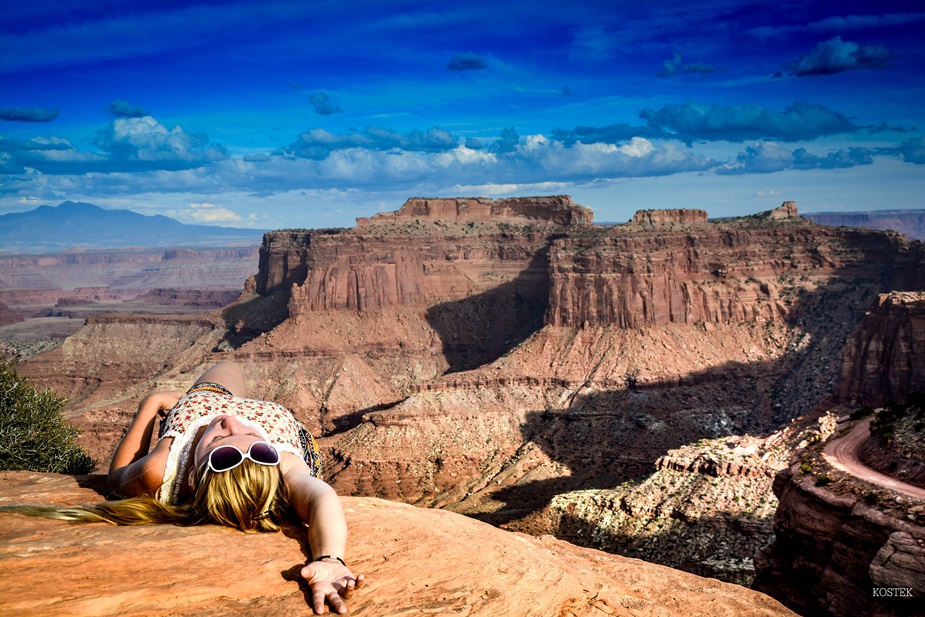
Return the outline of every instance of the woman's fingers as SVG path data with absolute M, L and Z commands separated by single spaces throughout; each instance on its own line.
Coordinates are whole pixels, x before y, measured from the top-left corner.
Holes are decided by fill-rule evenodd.
M 331 591 L 327 597 L 332 610 L 339 614 L 343 614 L 347 612 L 347 607 L 343 600 L 337 592 L 338 591 Z
M 325 594 L 323 590 L 313 588 L 312 593 L 312 600 L 314 612 L 317 614 L 324 614 L 325 610 Z

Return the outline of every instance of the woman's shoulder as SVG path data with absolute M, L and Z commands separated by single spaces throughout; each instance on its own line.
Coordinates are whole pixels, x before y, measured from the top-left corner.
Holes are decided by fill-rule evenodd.
M 169 436 L 160 439 L 145 460 L 144 474 L 146 482 L 153 492 L 159 488 L 163 482 L 171 445 L 175 438 Z
M 112 489 L 125 496 L 154 495 L 163 483 L 172 437 L 165 437 L 158 441 L 149 454 L 128 466 L 116 479 L 117 486 L 111 486 Z

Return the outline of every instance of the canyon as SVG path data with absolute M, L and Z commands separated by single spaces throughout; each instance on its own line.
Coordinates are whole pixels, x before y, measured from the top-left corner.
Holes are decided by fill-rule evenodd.
M 804 216 L 810 220 L 822 225 L 834 226 L 857 227 L 896 231 L 903 234 L 911 240 L 925 240 L 925 213 L 921 210 L 879 210 L 877 211 L 845 212 L 820 212 L 808 213 Z
M 237 299 L 247 278 L 257 267 L 259 246 L 172 249 L 128 248 L 113 250 L 72 249 L 62 252 L 38 255 L 0 255 L 0 352 L 16 360 L 21 360 L 54 347 L 83 326 L 87 317 L 115 313 L 148 314 L 205 313 L 222 307 Z
M 896 295 L 925 289 L 925 247 L 898 234 L 877 230 L 820 226 L 800 217 L 795 203 L 746 217 L 711 221 L 703 210 L 643 210 L 625 225 L 595 226 L 592 213 L 563 196 L 507 200 L 413 198 L 397 211 L 363 219 L 352 229 L 274 231 L 265 235 L 256 270 L 235 302 L 221 309 L 190 314 L 94 315 L 61 345 L 21 362 L 17 372 L 70 398 L 67 417 L 83 430 L 82 443 L 96 460 L 106 461 L 146 391 L 185 388 L 212 362 L 227 359 L 243 365 L 252 396 L 281 401 L 318 437 L 325 457 L 325 477 L 342 495 L 387 499 L 459 513 L 514 532 L 554 535 L 579 544 L 626 554 L 760 589 L 801 610 L 811 606 L 789 581 L 803 572 L 790 561 L 784 538 L 802 538 L 816 508 L 792 497 L 826 491 L 787 489 L 804 479 L 792 453 L 826 441 L 853 406 L 881 404 L 879 397 L 913 393 L 924 362 L 918 296 Z M 820 577 L 833 595 L 866 583 Z M 850 616 L 850 603 L 813 608 Z M 801 549 L 801 560 L 824 559 L 825 552 Z M 885 516 L 906 520 L 909 503 Z M 770 549 L 756 569 L 750 557 Z

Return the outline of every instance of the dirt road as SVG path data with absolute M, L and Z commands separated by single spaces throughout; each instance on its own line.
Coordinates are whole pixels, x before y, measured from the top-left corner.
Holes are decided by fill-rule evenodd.
M 826 445 L 824 449 L 823 456 L 827 462 L 835 468 L 852 475 L 860 479 L 918 499 L 925 499 L 925 489 L 908 484 L 864 466 L 858 459 L 857 450 L 870 434 L 870 425 L 873 418 L 866 418 L 856 424 L 849 434 Z

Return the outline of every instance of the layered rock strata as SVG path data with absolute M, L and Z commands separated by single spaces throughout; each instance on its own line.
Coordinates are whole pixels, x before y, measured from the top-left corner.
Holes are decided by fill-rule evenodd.
M 916 514 L 906 515 L 910 508 L 925 509 L 908 503 L 908 498 L 872 487 L 844 490 L 855 480 L 839 476 L 832 485 L 827 483 L 833 472 L 824 475 L 804 472 L 798 462 L 775 477 L 774 491 L 780 502 L 774 522 L 775 541 L 754 560 L 757 573 L 754 588 L 772 593 L 801 614 L 846 617 L 912 616 L 921 614 L 921 599 L 925 593 L 925 527 L 915 523 Z
M 594 216 L 591 210 L 574 203 L 569 196 L 512 198 L 496 200 L 481 198 L 410 198 L 398 211 L 378 214 L 370 218 L 357 218 L 357 227 L 363 228 L 405 220 L 425 220 L 460 223 L 498 222 L 511 223 L 548 223 L 561 226 L 592 225 Z
M 114 292 L 131 293 L 158 287 L 205 289 L 217 289 L 240 288 L 244 280 L 253 273 L 257 263 L 258 247 L 220 249 L 190 249 L 115 251 L 75 251 L 47 255 L 0 257 L 0 290 L 36 290 L 47 289 L 70 290 L 79 287 L 107 287 Z
M 410 199 L 397 212 L 380 214 L 368 219 L 359 219 L 354 230 L 286 231 L 267 234 L 260 252 L 260 268 L 252 286 L 262 296 L 296 285 L 304 287 L 309 310 L 346 307 L 361 310 L 370 310 L 393 304 L 420 305 L 470 296 L 498 285 L 505 270 L 517 272 L 543 253 L 552 237 L 567 228 L 592 225 L 593 216 L 590 210 L 573 203 L 568 196 L 548 198 L 524 198 L 493 201 L 486 199 Z M 435 238 L 454 239 L 456 246 L 434 242 Z M 519 238 L 525 227 L 530 227 L 529 238 Z M 533 268 L 545 273 L 545 263 L 539 263 Z
M 840 399 L 851 404 L 881 406 L 889 400 L 904 401 L 913 393 L 925 393 L 925 291 L 881 294 L 876 304 L 868 312 L 846 348 L 839 392 Z
M 0 326 L 4 326 L 20 322 L 24 319 L 22 315 L 12 309 L 7 305 L 1 302 L 0 303 Z
M 703 210 L 677 209 L 671 210 L 644 210 L 636 212 L 632 219 L 632 224 L 654 227 L 670 227 L 673 225 L 694 225 L 707 223 L 708 217 L 707 212 Z
M 897 231 L 905 235 L 912 240 L 925 240 L 925 210 L 918 209 L 910 210 L 884 210 L 861 212 L 828 212 L 808 213 L 803 216 L 821 225 L 879 229 Z
M 845 347 L 839 399 L 854 406 L 843 419 L 843 430 L 836 436 L 860 445 L 849 454 L 871 469 L 848 468 L 821 455 L 823 442 L 808 445 L 795 456 L 792 466 L 778 473 L 773 488 L 780 501 L 775 517 L 775 541 L 756 558 L 756 588 L 767 590 L 802 614 L 844 617 L 920 615 L 925 586 L 925 502 L 922 490 L 899 489 L 900 482 L 922 485 L 925 427 L 919 407 L 902 403 L 923 389 L 922 374 L 925 349 L 924 293 L 920 292 L 881 293 Z M 890 400 L 890 406 L 855 426 L 849 419 L 874 412 L 870 405 L 881 405 Z M 877 479 L 872 469 L 892 477 Z M 868 435 L 866 424 L 874 427 Z M 825 448 L 835 450 L 834 442 Z

